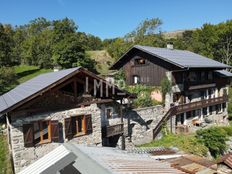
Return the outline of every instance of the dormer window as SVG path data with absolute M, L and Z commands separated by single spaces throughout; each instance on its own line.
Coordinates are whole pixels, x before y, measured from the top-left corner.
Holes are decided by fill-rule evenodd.
M 136 58 L 135 61 L 135 65 L 144 65 L 146 63 L 145 59 L 141 58 Z

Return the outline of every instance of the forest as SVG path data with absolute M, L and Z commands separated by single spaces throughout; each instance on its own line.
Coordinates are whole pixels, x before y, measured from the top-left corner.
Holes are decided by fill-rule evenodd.
M 170 42 L 174 44 L 174 48 L 177 49 L 189 50 L 230 65 L 232 65 L 232 19 L 215 25 L 206 23 L 201 28 L 185 30 L 182 34 L 171 37 L 167 37 L 162 29 L 162 20 L 158 18 L 146 19 L 139 24 L 134 30 L 126 34 L 122 37 L 102 40 L 98 37 L 78 30 L 78 25 L 72 19 L 66 18 L 58 20 L 48 20 L 42 17 L 35 19 L 24 25 L 17 26 L 13 26 L 9 24 L 0 24 L 0 94 L 6 91 L 6 86 L 16 83 L 15 66 L 24 65 L 35 66 L 39 68 L 51 69 L 56 66 L 63 68 L 63 69 L 78 66 L 82 66 L 92 71 L 96 72 L 96 62 L 85 52 L 96 50 L 106 50 L 115 61 L 128 49 L 132 46 L 137 44 L 158 47 L 166 47 L 166 44 Z

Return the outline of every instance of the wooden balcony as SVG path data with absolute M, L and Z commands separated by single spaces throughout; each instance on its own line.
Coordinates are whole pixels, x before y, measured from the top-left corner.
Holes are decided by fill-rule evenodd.
M 157 125 L 155 129 L 153 129 L 153 138 L 154 140 L 159 133 L 160 132 L 163 125 L 163 124 L 173 116 L 179 114 L 190 111 L 194 110 L 199 109 L 210 106 L 224 103 L 228 101 L 228 97 L 227 95 L 223 95 L 225 96 L 215 98 L 207 99 L 195 102 L 184 104 L 183 104 L 176 106 L 171 107 L 166 114 L 165 114 Z
M 124 129 L 123 128 L 123 124 L 117 124 L 115 125 L 102 127 L 102 136 L 105 137 L 111 137 L 117 135 L 123 134 Z
M 193 110 L 194 110 L 210 106 L 218 104 L 221 104 L 227 102 L 228 98 L 229 97 L 225 95 L 225 96 L 214 98 L 209 99 L 205 99 L 200 101 L 184 104 L 176 106 L 176 111 L 177 113 L 175 114 L 178 114 L 186 112 Z

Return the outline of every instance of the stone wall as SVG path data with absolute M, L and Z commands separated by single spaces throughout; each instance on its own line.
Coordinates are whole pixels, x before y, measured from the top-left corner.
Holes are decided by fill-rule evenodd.
M 68 141 L 64 137 L 65 136 L 64 131 L 64 119 L 68 117 L 86 114 L 91 114 L 92 118 L 93 133 L 83 136 L 74 138 L 70 140 L 78 143 L 87 144 L 101 145 L 101 109 L 95 104 L 83 108 L 79 108 L 68 110 L 57 112 L 46 113 L 35 115 L 28 117 L 23 116 L 25 115 L 14 115 L 11 117 L 10 132 L 11 143 L 15 172 L 17 173 L 24 168 L 49 152 L 60 145 L 64 141 Z M 33 121 L 37 121 L 40 120 L 59 120 L 63 128 L 61 132 L 63 136 L 63 140 L 59 143 L 52 143 L 37 145 L 35 147 L 25 148 L 24 145 L 23 128 L 23 124 L 29 123 Z
M 157 125 L 164 115 L 164 108 L 160 105 L 156 105 L 158 106 L 149 107 L 138 109 L 128 110 L 130 111 L 125 112 L 124 117 L 124 123 L 125 133 L 127 136 L 127 141 L 125 142 L 131 143 L 135 145 L 139 145 L 142 144 L 147 143 L 153 140 L 153 130 Z

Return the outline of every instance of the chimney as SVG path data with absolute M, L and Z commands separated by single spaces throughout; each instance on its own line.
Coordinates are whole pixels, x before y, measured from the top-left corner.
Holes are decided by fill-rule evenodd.
M 173 47 L 173 43 L 169 42 L 171 43 L 167 43 L 167 49 L 173 50 L 174 48 Z

